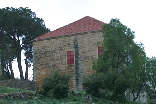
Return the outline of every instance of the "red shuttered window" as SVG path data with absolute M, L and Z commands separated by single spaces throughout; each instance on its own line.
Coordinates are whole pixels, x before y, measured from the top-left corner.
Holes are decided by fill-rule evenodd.
M 98 47 L 98 55 L 100 55 L 103 51 L 103 47 Z
M 67 64 L 74 64 L 74 51 L 67 51 Z

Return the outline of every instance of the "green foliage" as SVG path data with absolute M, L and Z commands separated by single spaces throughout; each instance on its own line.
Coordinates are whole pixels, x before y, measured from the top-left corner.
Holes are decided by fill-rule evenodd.
M 147 56 L 146 61 L 146 65 L 145 66 L 146 70 L 146 74 L 148 83 L 146 84 L 146 88 L 149 98 L 152 99 L 153 98 L 153 94 L 155 94 L 156 88 L 156 57 L 148 58 Z
M 124 102 L 126 101 L 125 93 L 124 93 L 130 85 L 130 82 L 126 81 L 128 80 L 122 76 L 122 75 L 114 73 L 113 71 L 110 71 L 106 73 L 93 73 L 93 74 L 88 76 L 84 78 L 83 85 L 86 92 L 87 93 L 99 98 L 107 99 L 108 100 Z
M 117 19 L 112 19 L 109 24 L 104 24 L 103 29 L 103 37 L 104 39 L 102 45 L 104 50 L 102 54 L 98 57 L 98 60 L 93 62 L 93 69 L 95 70 L 95 74 L 99 73 L 103 73 L 103 76 L 101 78 L 95 77 L 88 77 L 88 78 L 85 83 L 89 83 L 91 84 L 87 86 L 86 90 L 91 88 L 94 87 L 94 79 L 96 83 L 101 83 L 101 86 L 100 86 L 95 89 L 97 93 L 98 89 L 102 89 L 102 91 L 109 93 L 109 97 L 104 94 L 105 99 L 110 99 L 114 101 L 120 102 L 124 102 L 126 101 L 125 92 L 126 90 L 130 90 L 134 93 L 140 93 L 140 92 L 144 87 L 147 81 L 145 67 L 146 58 L 142 42 L 141 44 L 137 44 L 133 41 L 134 37 L 134 33 L 131 29 L 124 25 Z M 91 93 L 92 95 L 94 91 L 93 91 L 88 92 L 87 90 L 87 93 Z M 134 101 L 137 97 L 139 96 L 134 96 Z
M 150 99 L 149 102 L 149 104 L 156 104 L 156 99 Z
M 99 57 L 98 61 L 93 64 L 96 64 L 92 67 L 98 72 L 105 72 L 109 70 L 110 68 L 116 70 L 116 71 L 120 71 L 120 67 L 124 64 L 127 64 L 128 61 L 130 61 L 130 56 L 132 52 L 131 52 L 133 47 L 131 46 L 136 44 L 132 40 L 134 37 L 134 32 L 132 31 L 127 27 L 123 25 L 120 21 L 116 19 L 112 19 L 109 24 L 105 24 L 103 27 L 103 38 L 104 36 L 103 44 L 104 50 L 101 56 L 102 57 Z
M 103 73 L 93 73 L 93 74 L 88 76 L 84 78 L 83 82 L 83 86 L 86 92 L 86 93 L 91 94 L 96 97 L 99 97 L 100 95 L 100 93 L 99 88 L 100 90 L 103 86 L 103 80 L 102 82 L 103 78 L 101 77 L 105 77 L 103 75 Z
M 54 72 L 54 73 L 48 76 L 43 79 L 43 86 L 42 84 L 43 93 L 46 97 L 47 96 L 53 97 L 59 99 L 64 98 L 68 96 L 69 85 L 68 84 L 70 77 L 71 76 L 64 74 L 66 73 L 60 73 L 57 71 Z
M 15 58 L 17 58 L 18 66 L 20 74 L 20 78 L 24 80 L 23 73 L 21 62 L 21 51 L 24 50 L 25 52 L 26 59 L 28 59 L 29 63 L 32 62 L 32 41 L 34 38 L 44 34 L 49 31 L 49 29 L 45 27 L 44 20 L 35 16 L 37 15 L 28 8 L 23 8 L 21 7 L 19 8 L 7 7 L 5 8 L 0 9 L 0 37 L 0 48 L 3 50 L 1 51 L 0 49 L 0 55 L 3 52 L 3 55 L 10 55 L 10 58 L 6 57 L 5 58 L 4 60 L 8 60 L 12 61 Z M 8 52 L 3 46 L 2 48 L 2 41 L 6 43 L 6 47 L 8 48 Z M 7 52 L 4 53 L 4 50 L 5 51 Z M 1 37 L 4 36 L 4 38 Z M 6 65 L 8 64 L 7 62 Z M 1 55 L 0 56 L 1 59 Z M 11 71 L 11 68 L 10 69 Z
M 114 101 L 121 102 L 126 102 L 127 101 L 125 96 L 125 92 L 130 85 L 130 84 L 122 75 L 120 76 L 115 80 L 114 91 L 112 97 L 111 95 L 111 99 Z
M 1 75 L 0 76 L 0 81 L 5 80 L 6 80 L 10 79 L 10 75 L 9 71 L 6 72 L 5 70 L 1 70 L 3 71 Z
M 91 98 L 93 99 L 84 99 L 84 94 L 80 95 L 77 95 L 75 96 L 71 94 L 68 94 L 70 95 L 66 98 L 60 99 L 52 99 L 49 97 L 45 97 L 39 98 L 37 95 L 35 98 L 31 99 L 16 99 L 10 98 L 6 100 L 1 100 L 0 98 L 0 104 L 122 104 L 124 103 L 114 102 L 110 100 L 107 100 L 102 98 L 94 99 L 94 97 Z M 134 102 L 127 102 L 125 103 L 123 104 L 142 104 L 144 103 Z M 150 103 L 152 104 L 156 104 L 154 103 Z M 152 102 L 152 100 L 150 101 L 151 102 Z M 153 101 L 154 102 L 154 99 Z
M 153 58 L 147 58 L 146 64 L 146 68 L 148 80 L 153 90 L 155 90 L 156 88 L 156 57 L 151 57 Z

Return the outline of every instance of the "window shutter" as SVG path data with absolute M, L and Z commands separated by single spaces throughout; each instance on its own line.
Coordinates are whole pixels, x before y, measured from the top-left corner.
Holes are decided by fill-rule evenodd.
M 74 51 L 67 51 L 67 64 L 74 64 Z

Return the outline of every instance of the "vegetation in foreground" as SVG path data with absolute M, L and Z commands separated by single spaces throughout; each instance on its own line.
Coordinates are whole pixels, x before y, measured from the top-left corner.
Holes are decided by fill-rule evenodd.
M 57 71 L 54 72 L 54 73 L 48 76 L 43 79 L 42 89 L 44 90 L 41 91 L 41 95 L 42 94 L 47 97 L 52 97 L 57 99 L 66 98 L 68 95 L 69 87 L 68 83 L 70 78 L 70 75 L 68 75 L 65 73 L 60 73 Z
M 0 104 L 123 104 L 123 103 L 119 103 L 115 103 L 111 101 L 97 101 L 99 102 L 89 101 L 91 102 L 82 99 L 82 97 L 78 97 L 74 98 L 68 98 L 59 100 L 47 98 L 41 99 L 35 99 L 31 100 L 33 99 L 28 99 L 16 100 L 9 98 L 11 99 L 5 100 L 0 100 Z M 145 103 L 133 102 L 126 102 L 128 103 L 124 103 L 124 104 L 143 104 Z M 147 103 L 150 104 L 156 104 L 154 103 Z M 78 100 L 80 101 L 77 101 Z
M 8 87 L 0 86 L 0 94 L 14 92 L 33 92 L 35 91 L 21 89 Z
M 144 52 L 144 48 L 142 43 L 138 44 L 133 41 L 134 37 L 134 32 L 129 28 L 124 25 L 117 19 L 112 19 L 109 24 L 105 24 L 103 27 L 103 36 L 104 38 L 103 43 L 99 43 L 99 46 L 102 46 L 104 51 L 99 57 L 98 60 L 93 62 L 93 68 L 95 73 L 85 78 L 83 83 L 86 93 L 81 93 L 75 96 L 73 94 L 69 94 L 69 87 L 68 82 L 70 77 L 64 74 L 55 73 L 52 75 L 45 78 L 42 88 L 41 95 L 34 96 L 32 99 L 26 98 L 20 99 L 16 99 L 10 98 L 7 100 L 0 100 L 0 103 L 5 104 L 48 104 L 94 104 L 92 103 L 99 104 L 113 104 L 118 103 L 123 104 L 142 104 L 137 102 L 128 102 L 125 96 L 125 92 L 126 90 L 130 91 L 133 95 L 133 101 L 135 101 L 138 97 L 141 92 L 144 91 L 148 92 L 149 98 L 152 91 L 156 89 L 156 58 L 150 58 L 146 57 L 146 53 Z M 28 62 L 27 58 L 32 58 L 28 56 L 31 56 L 32 50 L 32 43 L 27 43 L 30 38 L 31 40 L 30 34 L 37 33 L 31 29 L 24 34 L 19 31 L 21 26 L 12 29 L 11 27 L 17 27 L 13 24 L 9 24 L 9 26 L 0 26 L 3 28 L 0 30 L 1 36 L 1 40 L 3 44 L 0 47 L 3 47 L 1 51 L 0 49 L 1 56 L 1 60 L 2 72 L 4 72 L 2 78 L 6 77 L 7 79 L 8 73 L 8 69 L 4 71 L 5 65 L 9 65 L 10 70 L 11 74 L 11 78 L 14 78 L 14 74 L 12 68 L 11 61 L 15 58 L 17 58 L 19 66 L 20 75 L 21 79 L 24 79 L 20 60 L 21 53 L 22 47 L 26 51 L 25 55 Z M 28 22 L 24 21 L 25 25 L 31 21 L 33 16 L 33 20 L 39 21 L 40 25 L 36 25 L 44 30 L 39 33 L 43 32 L 48 31 L 44 25 L 42 19 L 36 18 L 35 14 L 29 9 L 25 8 L 16 9 L 12 8 L 5 8 L 0 10 L 1 14 L 0 17 L 6 16 L 3 14 L 8 14 L 9 16 L 8 21 L 5 21 L 7 23 L 3 23 L 5 20 L 0 20 L 1 24 L 8 24 L 9 19 L 11 21 L 13 17 L 17 17 L 11 14 L 14 12 L 20 15 L 20 19 L 16 20 L 11 23 L 20 22 L 17 20 L 22 20 L 22 21 L 26 19 Z M 20 90 L 6 87 L 1 87 L 0 90 L 1 93 L 20 92 L 24 90 Z M 25 46 L 21 47 L 19 38 L 23 36 L 23 41 L 30 45 L 30 47 Z M 17 47 L 16 52 L 13 48 L 12 50 L 17 53 L 11 57 L 11 48 L 10 46 L 14 46 L 14 42 Z M 27 11 L 29 18 L 24 18 L 28 16 L 24 16 L 20 14 L 25 12 L 23 11 Z M 150 100 L 148 104 L 156 104 L 156 100 Z M 9 63 L 4 63 L 7 55 Z M 12 43 L 7 42 L 8 38 L 12 38 L 12 41 L 8 40 Z M 3 49 L 5 45 L 6 49 L 5 50 Z M 25 79 L 28 80 L 27 76 Z M 29 51 L 31 53 L 28 55 Z M 10 51 L 6 48 L 10 49 Z
M 59 99 L 60 100 L 56 99 L 55 99 L 51 97 L 45 97 L 44 95 L 40 95 L 40 94 L 36 96 L 35 95 L 33 99 L 26 98 L 22 99 L 16 99 L 10 98 L 7 100 L 0 100 L 0 104 L 117 104 L 115 103 L 114 102 L 102 99 L 89 99 L 89 96 L 88 98 L 84 95 L 87 95 L 83 92 L 78 92 L 80 93 L 76 95 L 72 95 L 74 94 L 69 93 L 67 98 Z M 4 87 L 0 87 L 0 91 L 4 90 L 5 88 L 5 93 L 18 92 L 22 92 L 27 90 L 25 90 L 14 88 Z M 129 102 L 127 103 L 125 104 L 141 104 L 143 103 L 133 102 Z
M 28 80 L 28 69 L 30 65 L 31 63 L 32 65 L 32 40 L 37 37 L 48 32 L 50 30 L 47 28 L 46 27 L 43 19 L 36 16 L 35 12 L 31 11 L 31 9 L 27 8 L 20 7 L 20 8 L 7 7 L 5 8 L 0 8 L 0 68 L 1 66 L 0 70 L 2 73 L 2 75 L 1 76 L 6 78 L 9 79 L 11 78 L 12 80 L 14 77 L 14 70 L 15 70 L 12 65 L 13 60 L 17 58 L 18 69 L 20 73 L 20 79 L 23 79 Z M 25 60 L 24 58 L 25 62 L 26 68 L 25 66 L 26 71 L 25 74 L 25 78 L 23 75 L 23 67 L 21 62 L 21 58 L 22 52 L 24 49 Z
M 31 99 L 27 98 L 19 99 L 14 99 L 10 97 L 10 98 L 6 100 L 1 100 L 0 98 L 0 104 L 122 104 L 124 103 L 119 103 L 103 99 L 97 98 L 91 98 L 91 95 L 89 95 L 82 91 L 78 93 L 77 94 L 77 95 L 74 94 L 70 92 L 68 93 L 68 97 L 61 99 L 56 99 L 52 97 L 46 97 L 44 96 L 45 95 L 39 94 L 35 96 Z M 3 93 L 19 92 L 29 91 L 31 92 L 33 91 L 28 90 L 25 90 L 16 88 L 4 87 L 0 87 L 0 92 L 2 93 L 1 91 L 5 92 Z M 142 104 L 144 103 L 134 102 L 127 102 L 125 103 L 123 104 Z M 151 100 L 148 104 L 155 104 L 156 100 Z
M 94 72 L 93 74 L 88 76 L 84 79 L 83 83 L 86 93 L 90 94 L 99 98 L 103 97 L 102 98 L 116 102 L 124 103 L 127 102 L 126 96 L 125 95 L 125 91 L 129 91 L 132 95 L 132 98 L 134 102 L 138 99 L 141 92 L 147 92 L 149 97 L 152 98 L 152 95 L 155 89 L 156 75 L 156 58 L 150 58 L 146 57 L 146 53 L 145 53 L 143 44 L 139 42 L 139 44 L 134 42 L 134 33 L 131 29 L 124 25 L 117 19 L 112 19 L 109 24 L 104 24 L 103 27 L 103 41 L 101 44 L 99 41 L 98 45 L 103 47 L 103 52 L 99 55 L 98 59 L 93 62 L 93 66 Z

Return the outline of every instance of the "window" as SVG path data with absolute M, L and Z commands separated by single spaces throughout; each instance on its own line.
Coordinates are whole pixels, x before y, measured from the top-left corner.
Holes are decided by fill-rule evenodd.
M 103 47 L 98 47 L 98 55 L 100 55 L 103 51 Z
M 67 63 L 68 65 L 73 64 L 74 64 L 74 51 L 67 51 Z

